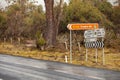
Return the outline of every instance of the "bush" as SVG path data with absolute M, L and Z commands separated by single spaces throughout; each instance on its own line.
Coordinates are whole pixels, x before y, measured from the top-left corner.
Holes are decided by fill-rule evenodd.
M 41 37 L 37 40 L 37 44 L 41 46 L 45 45 L 46 42 L 44 38 L 42 37 Z
M 42 49 L 40 48 L 44 46 L 46 42 L 44 38 L 42 36 L 41 32 L 37 32 L 36 35 L 36 40 L 37 48 L 38 48 Z

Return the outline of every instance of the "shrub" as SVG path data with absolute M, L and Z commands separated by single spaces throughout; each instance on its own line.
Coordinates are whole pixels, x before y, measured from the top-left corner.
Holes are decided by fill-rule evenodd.
M 46 42 L 44 38 L 42 37 L 41 37 L 37 40 L 37 44 L 41 46 L 45 45 Z
M 41 32 L 37 32 L 36 35 L 36 40 L 37 48 L 38 48 L 42 49 L 40 48 L 44 46 L 46 42 L 44 38 L 42 36 Z

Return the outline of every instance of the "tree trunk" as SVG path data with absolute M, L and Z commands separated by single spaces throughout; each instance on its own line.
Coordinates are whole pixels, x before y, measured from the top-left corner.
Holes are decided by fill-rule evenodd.
M 48 47 L 53 47 L 55 45 L 56 41 L 56 35 L 55 37 L 56 33 L 56 29 L 54 23 L 55 25 L 54 20 L 54 14 L 53 10 L 54 0 L 44 0 L 46 9 L 46 19 L 47 25 L 45 29 L 45 33 L 44 33 L 47 46 Z
M 63 11 L 64 1 L 65 0 L 60 0 L 59 9 L 58 17 L 56 21 L 55 20 L 56 25 L 55 23 L 56 31 L 56 37 L 58 34 L 59 25 L 60 23 Z

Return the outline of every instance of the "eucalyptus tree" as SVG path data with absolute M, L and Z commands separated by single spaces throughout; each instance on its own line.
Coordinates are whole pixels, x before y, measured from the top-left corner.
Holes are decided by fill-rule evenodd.
M 45 21 L 45 16 L 43 15 L 45 15 L 41 5 L 36 5 L 36 2 L 33 0 L 6 0 L 6 2 L 8 6 L 7 6 L 5 11 L 7 16 L 8 16 L 7 21 L 7 28 L 5 32 L 6 35 L 10 37 L 16 38 L 19 37 L 34 38 L 37 31 L 40 30 L 41 23 L 42 25 Z
M 64 0 L 60 0 L 59 8 L 61 8 L 59 10 L 61 11 L 59 13 L 55 15 L 54 12 L 54 0 L 44 0 L 46 9 L 46 20 L 47 24 L 45 29 L 46 29 L 44 33 L 44 36 L 46 41 L 47 47 L 53 47 L 56 43 L 56 38 L 58 31 L 60 21 L 59 23 L 60 19 L 61 21 L 62 12 L 63 8 L 62 10 L 63 5 L 62 7 Z

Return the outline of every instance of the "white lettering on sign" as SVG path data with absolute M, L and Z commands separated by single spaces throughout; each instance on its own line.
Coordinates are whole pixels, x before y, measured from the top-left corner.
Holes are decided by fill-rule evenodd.
M 86 42 L 93 42 L 97 41 L 97 38 L 87 38 L 83 40 Z
M 89 30 L 85 31 L 84 33 L 84 37 L 87 38 L 102 37 L 106 36 L 105 35 L 105 31 L 104 28 L 99 28 L 101 29 Z
M 95 34 L 94 30 L 87 30 L 86 32 L 85 30 L 84 37 L 87 38 L 94 38 L 95 36 Z
M 97 23 L 75 23 L 73 24 L 68 24 L 67 27 L 69 30 L 91 30 L 98 29 L 99 28 L 99 24 Z
M 104 28 L 99 28 L 101 29 L 95 29 L 95 35 L 98 37 L 104 37 L 105 36 L 105 32 Z

